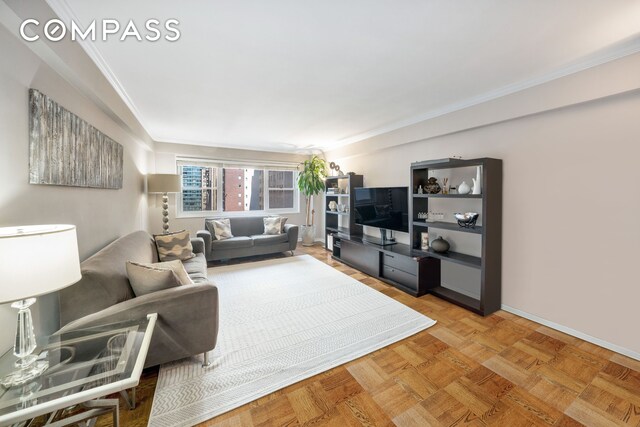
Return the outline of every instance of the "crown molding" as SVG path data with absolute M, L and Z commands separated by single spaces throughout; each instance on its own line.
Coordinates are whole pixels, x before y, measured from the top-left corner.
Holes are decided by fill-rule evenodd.
M 151 132 L 149 126 L 144 122 L 142 114 L 126 91 L 123 86 L 94 43 L 86 40 L 76 40 L 84 51 L 91 59 L 111 85 L 122 100 L 145 130 L 152 140 L 157 140 Z M 74 21 L 77 23 L 81 22 L 69 5 L 66 0 L 46 0 L 47 3 L 60 19 L 67 23 Z
M 530 79 L 505 86 L 468 99 L 403 120 L 331 143 L 323 148 L 328 151 L 400 129 L 409 126 L 436 118 L 520 92 L 525 90 L 605 64 L 625 57 L 640 52 L 640 34 L 622 41 L 600 51 L 548 73 Z

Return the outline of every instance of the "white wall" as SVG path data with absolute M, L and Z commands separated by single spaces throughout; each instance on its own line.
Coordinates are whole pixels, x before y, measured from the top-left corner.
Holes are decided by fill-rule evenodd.
M 144 176 L 147 166 L 148 148 L 141 140 L 146 136 L 135 137 L 126 127 L 119 123 L 47 65 L 11 32 L 0 25 L 0 50 L 4 58 L 0 63 L 0 183 L 0 226 L 51 223 L 68 223 L 77 225 L 80 256 L 84 259 L 118 237 L 135 230 L 147 228 L 147 203 L 144 187 Z M 124 146 L 124 181 L 122 190 L 106 190 L 29 184 L 28 95 L 28 88 L 35 88 L 48 95 L 64 107 L 73 112 Z M 33 308 L 38 333 L 54 332 L 58 327 L 57 294 L 38 298 L 38 302 Z M 10 347 L 14 336 L 15 312 L 8 305 L 0 306 L 0 352 Z M 2 286 L 20 286 L 11 282 L 9 277 L 2 277 Z M 15 255 L 29 257 L 28 253 Z M 35 268 L 38 260 L 33 260 Z
M 504 160 L 503 248 L 503 304 L 640 354 L 640 344 L 637 332 L 637 302 L 640 298 L 640 289 L 636 265 L 640 244 L 640 227 L 635 225 L 634 214 L 640 211 L 640 169 L 638 165 L 640 154 L 640 54 L 529 90 L 510 99 L 505 99 L 425 122 L 327 153 L 327 158 L 338 162 L 344 169 L 363 174 L 366 186 L 408 185 L 410 162 L 456 156 L 465 158 L 492 157 Z
M 305 160 L 308 156 L 292 154 L 221 148 L 217 148 L 167 143 L 155 143 L 155 173 L 177 173 L 176 164 L 177 157 L 185 157 L 218 160 L 256 162 L 284 162 L 299 163 Z M 178 230 L 185 229 L 194 235 L 199 230 L 204 229 L 204 217 L 176 218 L 176 194 L 169 194 L 169 218 L 170 230 Z M 149 195 L 149 227 L 151 232 L 157 234 L 162 232 L 162 199 L 161 195 Z M 300 197 L 300 213 L 294 214 L 281 214 L 288 217 L 287 224 L 304 224 L 304 214 L 305 198 Z

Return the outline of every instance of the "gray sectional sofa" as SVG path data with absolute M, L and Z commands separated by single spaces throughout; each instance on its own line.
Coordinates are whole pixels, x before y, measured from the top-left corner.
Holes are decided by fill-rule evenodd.
M 210 230 L 202 230 L 197 232 L 197 237 L 204 239 L 205 253 L 207 261 L 221 260 L 290 251 L 295 251 L 298 240 L 298 226 L 290 224 L 284 225 L 284 233 L 277 235 L 264 235 L 264 227 L 263 216 L 257 217 L 242 217 L 230 218 L 231 231 L 234 237 L 223 240 L 217 240 Z
M 136 297 L 127 278 L 126 262 L 153 263 L 159 261 L 153 237 L 143 231 L 138 231 L 118 239 L 91 257 L 81 263 L 82 280 L 59 292 L 61 332 L 133 319 L 143 318 L 150 313 L 157 313 L 158 317 L 145 364 L 146 368 L 212 350 L 216 345 L 219 324 L 218 309 L 218 290 L 207 278 L 207 264 L 204 253 L 204 242 L 200 239 L 192 239 L 193 250 L 196 256 L 182 263 L 195 284 L 179 286 Z

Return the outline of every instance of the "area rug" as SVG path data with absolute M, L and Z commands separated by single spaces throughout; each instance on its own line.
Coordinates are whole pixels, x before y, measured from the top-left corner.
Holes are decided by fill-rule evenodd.
M 284 258 L 209 269 L 209 278 L 219 287 L 220 305 L 220 326 L 217 348 L 209 354 L 213 364 L 207 368 L 201 368 L 201 360 L 195 357 L 161 366 L 149 423 L 152 427 L 189 426 L 209 419 L 287 386 L 355 359 L 410 336 L 435 324 L 433 320 L 342 273 L 308 255 Z

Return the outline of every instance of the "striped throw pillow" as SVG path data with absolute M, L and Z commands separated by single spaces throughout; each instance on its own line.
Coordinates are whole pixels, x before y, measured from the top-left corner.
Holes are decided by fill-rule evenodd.
M 154 237 L 160 261 L 164 262 L 176 260 L 186 260 L 195 257 L 192 246 L 189 231 L 183 230 L 177 232 L 159 235 L 154 235 Z

